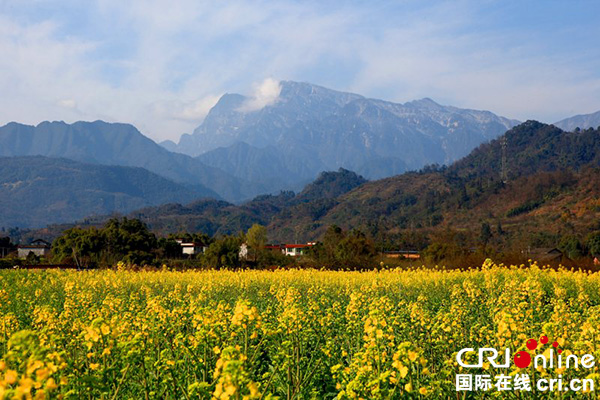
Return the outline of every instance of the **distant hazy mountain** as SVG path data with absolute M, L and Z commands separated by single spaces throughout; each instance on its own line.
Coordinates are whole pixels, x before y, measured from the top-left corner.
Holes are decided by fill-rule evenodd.
M 281 83 L 281 92 L 276 102 L 256 111 L 245 111 L 248 98 L 237 94 L 225 94 L 209 113 L 202 124 L 190 135 L 183 135 L 175 149 L 172 142 L 165 145 L 170 149 L 198 157 L 205 163 L 219 168 L 238 177 L 266 182 L 311 180 L 324 170 L 336 170 L 340 167 L 355 171 L 368 178 L 380 178 L 435 163 L 441 164 L 450 163 L 469 153 L 473 148 L 502 134 L 517 123 L 489 112 L 462 109 L 440 105 L 429 99 L 400 104 L 365 98 L 356 94 L 344 93 L 305 83 L 285 81 Z
M 167 140 L 160 142 L 159 145 L 172 152 L 177 150 L 177 144 L 174 142 L 170 140 Z
M 262 187 L 244 182 L 219 169 L 205 165 L 198 159 L 168 151 L 143 135 L 133 125 L 98 121 L 93 122 L 77 122 L 73 124 L 67 124 L 63 122 L 43 122 L 36 126 L 31 126 L 15 123 L 10 123 L 0 128 L 0 155 L 9 157 L 18 156 L 40 155 L 50 157 L 62 157 L 78 161 L 108 165 L 132 166 L 141 167 L 177 182 L 204 186 L 206 194 L 215 192 L 220 196 L 230 201 L 237 201 L 250 198 L 265 191 Z
M 590 114 L 578 115 L 558 121 L 554 125 L 566 131 L 572 131 L 578 127 L 582 129 L 595 128 L 600 127 L 600 111 Z
M 238 142 L 226 148 L 221 147 L 196 157 L 206 164 L 218 168 L 246 181 L 255 182 L 266 188 L 268 192 L 283 190 L 300 190 L 310 180 L 306 177 L 314 176 L 314 171 L 322 171 L 327 167 L 316 160 L 311 166 L 311 155 L 306 153 L 304 158 L 298 157 L 290 158 L 282 151 L 273 146 L 259 147 L 252 146 L 244 142 Z
M 180 185 L 141 168 L 95 165 L 82 163 L 65 159 L 33 156 L 29 157 L 0 157 L 0 222 L 0 226 L 36 227 L 54 223 L 74 221 L 95 214 L 100 215 L 109 214 L 114 212 L 125 213 L 137 208 L 169 202 L 188 202 L 194 199 L 215 194 L 207 190 L 199 191 Z

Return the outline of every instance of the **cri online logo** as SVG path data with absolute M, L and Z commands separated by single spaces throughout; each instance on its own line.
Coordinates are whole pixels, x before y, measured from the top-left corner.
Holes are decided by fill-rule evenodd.
M 559 343 L 554 341 L 547 353 L 536 355 L 533 360 L 534 368 L 542 367 L 543 368 L 578 368 L 580 364 L 584 368 L 588 369 L 594 367 L 595 363 L 594 356 L 590 354 L 585 354 L 579 359 L 577 355 L 573 354 L 568 355 L 564 361 L 562 357 L 562 350 L 558 349 Z M 499 354 L 497 350 L 493 348 L 478 348 L 477 364 L 468 364 L 462 359 L 466 353 L 476 352 L 473 348 L 463 348 L 457 354 L 456 359 L 458 364 L 465 368 L 482 368 L 485 360 L 487 360 L 493 368 L 510 368 L 511 353 L 509 348 L 505 349 L 504 354 L 504 363 L 498 358 Z M 530 353 L 526 351 L 519 351 L 514 355 L 513 360 L 515 366 L 519 368 L 528 368 L 532 363 L 532 358 Z M 547 336 L 540 336 L 539 342 L 534 339 L 529 339 L 526 343 L 526 348 L 532 351 L 542 347 L 550 342 Z M 554 349 L 557 353 L 555 366 Z

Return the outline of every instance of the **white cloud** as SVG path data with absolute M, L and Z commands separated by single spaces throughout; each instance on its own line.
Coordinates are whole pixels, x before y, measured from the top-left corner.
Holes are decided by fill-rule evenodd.
M 364 95 L 385 97 L 393 101 L 403 102 L 425 97 L 430 97 L 442 103 L 463 107 L 489 110 L 508 117 L 524 120 L 535 119 L 550 123 L 578 112 L 591 112 L 600 109 L 600 79 L 594 66 L 600 62 L 597 52 L 592 53 L 587 61 L 582 53 L 566 58 L 564 53 L 545 50 L 538 42 L 525 40 L 522 31 L 499 31 L 495 30 L 465 31 L 465 27 L 471 24 L 476 17 L 469 12 L 473 5 L 463 3 L 463 7 L 453 7 L 440 6 L 426 19 L 415 19 L 397 27 L 383 27 L 377 39 L 365 36 L 355 47 L 361 59 L 362 67 L 355 77 L 350 89 Z
M 185 120 L 198 122 L 203 120 L 213 106 L 217 103 L 221 96 L 216 96 L 210 95 L 208 96 L 184 106 L 180 113 L 176 116 Z
M 221 96 L 219 95 L 209 95 L 199 99 L 187 102 L 175 99 L 174 100 L 155 102 L 151 107 L 152 113 L 158 117 L 170 120 L 176 120 L 188 123 L 199 124 L 208 113 L 213 106 L 217 103 Z
M 335 6 L 314 2 L 233 0 L 225 2 L 183 0 L 175 2 L 163 0 L 98 0 L 91 2 L 44 0 L 41 8 L 16 0 L 0 0 L 0 124 L 12 121 L 36 124 L 43 120 L 63 120 L 70 122 L 81 119 L 130 122 L 155 140 L 178 139 L 181 133 L 193 131 L 223 92 L 253 93 L 244 110 L 256 110 L 277 100 L 279 83 L 271 78 L 251 88 L 249 84 L 268 76 L 309 82 L 395 101 L 406 101 L 426 96 L 447 104 L 486 109 L 518 119 L 536 118 L 551 122 L 568 115 L 600 110 L 600 60 L 595 46 L 590 46 L 576 58 L 575 51 L 542 46 L 553 38 L 537 40 L 520 28 L 473 29 L 473 24 L 487 25 L 475 12 L 484 2 L 399 2 L 402 11 L 391 12 L 385 2 Z M 590 38 L 595 32 L 588 25 Z M 61 9 L 60 13 L 43 10 Z M 555 34 L 569 37 L 569 32 Z
M 238 110 L 242 112 L 251 112 L 260 110 L 269 105 L 273 104 L 278 100 L 281 90 L 281 86 L 280 82 L 271 78 L 267 78 L 262 83 L 254 85 L 254 90 L 252 94 Z
M 58 105 L 62 107 L 71 109 L 75 109 L 77 108 L 77 104 L 74 100 L 70 99 L 63 99 L 58 101 Z

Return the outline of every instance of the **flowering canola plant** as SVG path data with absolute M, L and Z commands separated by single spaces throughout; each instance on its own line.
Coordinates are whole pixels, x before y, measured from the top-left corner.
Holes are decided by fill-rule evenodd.
M 588 272 L 496 265 L 488 261 L 480 270 L 382 270 L 365 272 L 300 270 L 256 271 L 159 271 L 155 272 L 101 271 L 0 271 L 0 399 L 121 399 L 298 399 L 327 398 L 350 399 L 424 398 L 490 398 L 491 392 L 456 393 L 455 376 L 465 372 L 455 359 L 461 348 L 491 347 L 524 350 L 527 339 L 543 333 L 557 341 L 568 353 L 600 355 L 600 274 Z M 561 370 L 562 375 L 598 380 L 597 366 L 591 369 Z M 596 393 L 547 393 L 543 396 L 561 398 L 592 396 Z M 537 398 L 534 391 L 509 394 L 517 398 Z M 514 375 L 522 371 L 514 365 L 506 373 Z M 543 375 L 549 372 L 530 369 L 531 374 Z

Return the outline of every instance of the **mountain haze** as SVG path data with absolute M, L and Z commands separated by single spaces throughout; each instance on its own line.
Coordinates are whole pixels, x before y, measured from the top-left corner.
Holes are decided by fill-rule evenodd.
M 312 175 L 313 170 L 322 170 L 327 167 L 321 164 L 311 166 L 302 164 L 299 159 L 288 159 L 285 154 L 272 145 L 261 148 L 250 145 L 244 142 L 238 142 L 226 148 L 221 147 L 196 157 L 203 163 L 225 171 L 234 176 L 249 182 L 254 182 L 266 188 L 265 192 L 274 192 L 280 190 L 299 190 L 308 181 L 306 177 Z M 309 160 L 308 151 L 304 159 Z
M 244 181 L 216 168 L 205 165 L 200 160 L 176 153 L 171 153 L 142 134 L 133 125 L 99 121 L 68 124 L 61 122 L 43 122 L 36 126 L 32 126 L 15 123 L 10 123 L 0 128 L 0 156 L 10 157 L 21 156 L 33 156 L 60 157 L 88 163 L 140 167 L 177 182 L 195 186 L 202 195 L 212 196 L 217 195 L 232 201 L 237 201 L 252 197 L 263 192 L 264 188 Z
M 572 131 L 577 128 L 584 129 L 592 128 L 596 128 L 600 127 L 600 111 L 589 114 L 579 115 L 573 116 L 554 123 L 554 125 L 566 131 Z
M 100 215 L 112 213 L 126 213 L 138 208 L 170 202 L 188 202 L 211 193 L 202 193 L 175 183 L 141 168 L 97 165 L 81 163 L 72 160 L 34 156 L 27 157 L 0 157 L 0 226 L 38 227 L 54 223 L 69 222 L 93 215 Z

